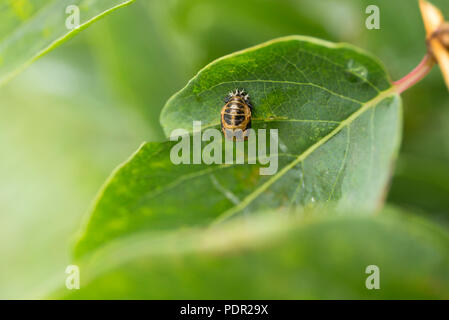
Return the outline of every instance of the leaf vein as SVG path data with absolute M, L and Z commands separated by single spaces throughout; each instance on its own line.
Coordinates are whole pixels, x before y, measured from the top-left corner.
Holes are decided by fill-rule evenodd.
M 365 103 L 365 102 L 359 100 L 344 96 L 327 88 L 321 86 L 313 83 L 304 82 L 300 82 L 281 80 L 276 80 L 256 79 L 251 80 L 245 80 L 239 81 L 235 80 L 231 81 L 225 81 L 217 84 L 205 90 L 201 91 L 198 95 L 199 96 L 206 92 L 210 91 L 217 87 L 227 84 L 237 83 L 271 83 L 288 84 L 302 86 L 309 86 L 317 88 L 327 92 L 330 94 L 345 100 L 361 105 Z
M 302 153 L 293 161 L 276 174 L 273 176 L 241 201 L 239 205 L 232 208 L 226 211 L 219 216 L 217 218 L 212 224 L 213 225 L 221 223 L 234 215 L 246 207 L 287 172 L 301 162 L 322 145 L 328 141 L 344 128 L 348 126 L 363 113 L 370 108 L 376 105 L 385 99 L 396 94 L 393 87 L 390 88 L 380 93 L 378 96 L 367 102 L 358 110 L 351 115 L 345 120 L 340 123 L 341 124 L 323 138 L 318 141 Z

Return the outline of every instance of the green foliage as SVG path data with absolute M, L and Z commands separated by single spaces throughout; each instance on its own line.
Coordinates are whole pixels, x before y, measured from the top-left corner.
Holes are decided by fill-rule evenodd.
M 55 292 L 54 297 L 63 297 L 71 299 L 119 298 L 145 299 L 380 299 L 448 298 L 449 293 L 449 257 L 448 253 L 449 241 L 447 233 L 438 227 L 416 218 L 390 209 L 375 217 L 356 214 L 340 215 L 318 212 L 287 213 L 283 211 L 270 212 L 247 218 L 243 218 L 208 228 L 185 229 L 168 232 L 149 232 L 136 235 L 114 242 L 92 254 L 80 264 L 84 280 L 80 290 Z M 380 268 L 381 290 L 366 290 L 366 267 L 373 264 Z
M 84 32 L 56 50 L 52 50 L 106 14 L 132 2 L 126 1 L 62 1 L 7 0 L 0 3 L 0 83 L 4 85 L 0 89 L 0 144 L 2 151 L 0 162 L 0 255 L 5 263 L 0 264 L 0 298 L 33 298 L 47 292 L 54 278 L 65 277 L 62 271 L 70 261 L 68 250 L 70 238 L 77 229 L 81 218 L 93 196 L 112 169 L 139 145 L 148 135 L 146 124 L 116 99 L 111 98 L 110 90 L 101 85 L 95 65 L 91 60 Z M 70 4 L 78 4 L 81 12 L 80 28 L 71 32 L 65 27 L 66 7 Z M 45 57 L 10 82 L 5 83 L 38 57 L 45 53 Z
M 37 1 L 27 0 L 5 1 L 0 5 L 0 19 L 2 23 L 0 29 L 0 85 L 4 83 L 35 60 L 53 49 L 87 27 L 93 22 L 117 9 L 133 2 L 135 0 L 96 0 L 92 1 L 80 0 L 64 0 L 60 1 L 50 0 Z M 70 5 L 75 5 L 79 7 L 80 13 L 80 26 L 70 31 L 66 26 L 66 8 Z
M 277 40 L 222 58 L 207 66 L 182 90 L 169 100 L 162 114 L 161 121 L 167 133 L 176 128 L 190 129 L 193 120 L 201 120 L 205 127 L 219 127 L 220 110 L 227 92 L 236 88 L 245 88 L 251 95 L 254 106 L 253 128 L 278 129 L 280 146 L 278 171 L 272 177 L 259 174 L 259 165 L 174 165 L 169 157 L 174 142 L 146 144 L 110 178 L 100 196 L 77 249 L 77 256 L 82 255 L 115 238 L 140 231 L 206 224 L 243 213 L 249 213 L 267 208 L 304 207 L 319 204 L 332 204 L 344 209 L 354 206 L 371 212 L 381 205 L 391 167 L 398 148 L 401 126 L 400 103 L 383 70 L 372 58 L 347 45 L 338 45 L 301 37 L 290 37 Z
M 162 0 L 140 1 L 102 20 L 97 18 L 133 1 L 63 0 L 7 0 L 0 3 L 0 85 L 44 53 L 52 52 L 0 90 L 0 145 L 3 155 L 0 160 L 0 254 L 7 263 L 0 264 L 0 298 L 42 298 L 51 287 L 63 287 L 66 264 L 81 263 L 81 292 L 59 291 L 54 297 L 85 298 L 448 298 L 448 231 L 413 216 L 412 211 L 448 227 L 449 97 L 438 70 L 404 95 L 404 140 L 395 171 L 390 169 L 401 133 L 400 99 L 393 94 L 380 105 L 368 107 L 365 112 L 356 112 L 379 95 L 349 73 L 342 87 L 328 83 L 320 75 L 332 76 L 335 67 L 319 66 L 316 57 L 307 63 L 321 71 L 308 75 L 318 86 L 314 88 L 283 83 L 252 82 L 266 77 L 261 70 L 279 62 L 279 69 L 269 71 L 279 79 L 296 82 L 303 77 L 295 69 L 296 55 L 286 56 L 293 64 L 274 59 L 258 68 L 249 62 L 242 67 L 236 53 L 227 58 L 228 68 L 251 82 L 236 83 L 220 61 L 210 65 L 165 106 L 162 128 L 158 120 L 164 102 L 206 64 L 222 56 L 280 36 L 301 34 L 359 46 L 381 58 L 393 80 L 403 76 L 418 63 L 425 51 L 424 32 L 417 3 L 409 0 L 380 1 L 381 30 L 368 30 L 364 27 L 365 9 L 371 0 L 246 0 Z M 308 163 L 308 168 L 293 167 L 253 199 L 251 195 L 271 177 L 258 176 L 259 165 L 226 167 L 208 166 L 174 166 L 167 160 L 171 142 L 146 144 L 112 175 L 100 193 L 76 249 L 78 261 L 69 256 L 67 242 L 79 226 L 80 218 L 108 173 L 143 141 L 158 141 L 178 125 L 190 129 L 193 118 L 211 126 L 218 124 L 218 111 L 226 91 L 241 83 L 257 102 L 255 128 L 279 128 L 293 135 L 281 139 L 295 157 L 281 158 L 280 169 L 288 167 L 304 150 L 322 140 L 345 120 L 350 126 L 352 161 L 341 161 L 348 131 L 343 127 L 301 162 Z M 330 48 L 358 75 L 368 75 L 384 94 L 389 91 L 390 81 L 376 61 L 351 47 Z M 356 118 L 339 112 L 316 114 L 301 95 L 318 99 L 325 107 L 331 102 L 353 108 Z M 411 209 L 400 214 L 390 210 L 371 216 L 371 209 L 380 205 L 389 173 L 394 174 L 387 202 Z M 381 291 L 366 291 L 364 268 L 371 263 L 381 266 Z M 65 27 L 65 6 L 80 4 L 82 28 L 70 33 Z M 329 197 L 329 178 L 336 186 L 333 199 L 341 210 L 333 216 L 327 207 L 309 210 Z M 338 122 L 319 125 L 279 120 L 309 116 Z M 344 59 L 344 49 L 362 57 L 361 65 L 369 61 L 368 70 Z M 373 137 L 382 153 L 380 162 L 371 158 L 367 148 Z M 219 73 L 228 82 L 202 94 L 215 79 L 202 77 Z M 51 50 L 94 21 L 94 25 L 58 50 Z M 353 203 L 365 207 L 357 216 L 341 214 Z M 208 227 L 226 212 L 234 213 L 237 219 Z M 448 0 L 431 0 L 449 17 Z M 234 210 L 237 201 L 251 199 L 245 211 Z M 367 113 L 376 114 L 376 133 L 366 119 Z M 350 78 L 363 87 L 345 92 Z M 323 88 L 344 94 L 329 99 Z M 353 97 L 362 100 L 360 106 L 342 101 Z M 318 187 L 301 189 L 307 178 Z M 248 63 L 256 77 L 245 74 Z M 282 100 L 281 90 L 288 90 L 288 100 Z M 186 106 L 178 97 L 183 97 L 190 103 Z M 338 181 L 334 172 L 342 168 Z M 276 102 L 281 108 L 269 108 Z
M 424 215 L 449 224 L 449 206 L 447 192 L 447 174 L 449 158 L 449 145 L 447 141 L 449 122 L 449 95 L 440 72 L 436 66 L 429 76 L 416 86 L 402 94 L 404 109 L 404 137 L 398 167 L 393 176 L 391 191 L 388 195 L 388 201 L 417 211 L 422 210 Z M 385 65 L 393 79 L 399 79 L 412 70 L 426 53 L 425 32 L 417 1 L 402 0 L 388 1 L 354 0 L 344 0 L 336 2 L 331 0 L 316 1 L 312 0 L 304 0 L 303 10 L 313 12 L 315 20 L 322 21 L 331 31 L 331 36 L 361 47 L 376 55 Z M 380 7 L 381 30 L 369 30 L 363 27 L 365 7 L 374 4 Z M 447 19 L 449 16 L 449 2 L 445 0 L 429 0 L 441 10 Z M 333 5 L 338 8 L 334 10 L 319 10 L 324 6 L 329 8 Z M 349 22 L 342 24 L 342 17 Z M 343 12 L 337 15 L 338 9 Z M 398 20 L 398 13 L 402 15 Z

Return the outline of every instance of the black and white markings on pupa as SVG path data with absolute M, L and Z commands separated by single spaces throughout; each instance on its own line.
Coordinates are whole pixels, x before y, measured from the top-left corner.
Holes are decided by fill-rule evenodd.
M 251 126 L 252 106 L 250 100 L 249 94 L 242 90 L 237 89 L 228 94 L 225 100 L 225 104 L 221 111 L 221 128 L 226 138 L 234 140 L 239 140 L 240 135 L 245 141 L 248 137 L 248 130 Z

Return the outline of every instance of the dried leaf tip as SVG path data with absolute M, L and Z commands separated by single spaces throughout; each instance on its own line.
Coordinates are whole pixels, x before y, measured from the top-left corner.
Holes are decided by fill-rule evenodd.
M 429 52 L 438 63 L 439 65 L 448 88 L 449 90 L 449 24 L 444 19 L 443 15 L 439 9 L 427 1 L 425 0 L 419 0 L 420 8 L 425 28 Z

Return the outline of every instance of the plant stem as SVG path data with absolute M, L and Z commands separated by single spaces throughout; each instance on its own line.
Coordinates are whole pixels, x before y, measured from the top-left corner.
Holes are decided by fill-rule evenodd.
M 397 92 L 401 93 L 408 89 L 421 80 L 430 72 L 432 68 L 436 63 L 434 58 L 428 53 L 424 57 L 418 66 L 403 78 L 395 82 L 394 81 L 394 86 Z

